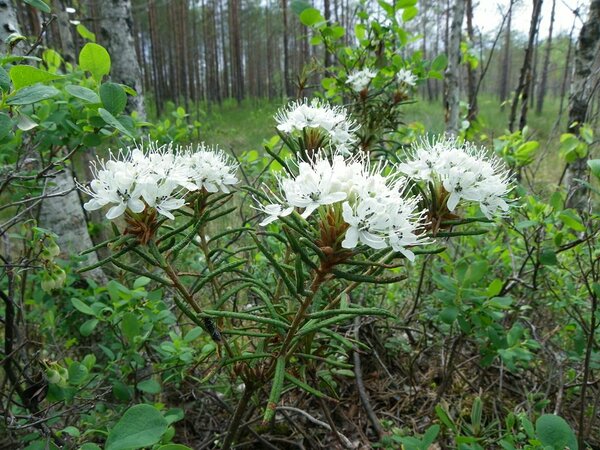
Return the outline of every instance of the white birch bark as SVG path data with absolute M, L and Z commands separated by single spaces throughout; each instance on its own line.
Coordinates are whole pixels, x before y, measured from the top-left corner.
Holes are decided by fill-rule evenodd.
M 448 63 L 444 78 L 446 94 L 446 131 L 449 135 L 456 136 L 460 129 L 460 113 L 460 87 L 459 83 L 461 55 L 460 48 L 462 27 L 465 8 L 465 0 L 454 0 L 452 19 L 448 47 Z

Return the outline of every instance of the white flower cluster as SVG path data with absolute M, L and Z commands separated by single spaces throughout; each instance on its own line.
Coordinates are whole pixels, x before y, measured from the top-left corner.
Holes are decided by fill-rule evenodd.
M 203 189 L 209 192 L 229 192 L 229 186 L 237 183 L 236 172 L 237 168 L 221 150 L 208 148 L 203 144 L 196 147 L 174 148 L 172 144 L 161 146 L 151 144 L 147 153 L 138 147 L 124 151 L 120 150 L 116 157 L 111 153 L 110 159 L 106 161 L 102 160 L 92 163 L 92 170 L 94 177 L 89 187 L 79 185 L 80 189 L 93 198 L 83 205 L 86 210 L 97 210 L 107 205 L 111 206 L 106 215 L 108 219 L 113 220 L 120 216 L 128 209 L 133 213 L 140 213 L 148 207 L 153 208 L 159 213 L 169 218 L 175 219 L 171 211 L 181 208 L 186 202 L 184 198 L 187 193 Z
M 347 152 L 352 144 L 357 141 L 355 133 L 359 127 L 354 121 L 349 118 L 345 109 L 339 106 L 332 106 L 326 102 L 315 98 L 311 101 L 305 100 L 292 102 L 285 107 L 279 110 L 275 117 L 277 124 L 277 129 L 284 133 L 302 133 L 306 128 L 313 129 L 321 129 L 328 135 L 331 143 L 341 152 Z
M 485 149 L 477 147 L 473 144 L 468 142 L 460 143 L 454 138 L 438 138 L 432 141 L 424 140 L 414 146 L 409 160 L 397 166 L 400 171 L 413 179 L 426 181 L 442 187 L 449 195 L 447 201 L 447 207 L 450 212 L 454 211 L 460 201 L 479 203 L 480 208 L 486 217 L 490 218 L 500 210 L 504 212 L 508 210 L 508 205 L 504 199 L 510 190 L 510 176 L 499 159 L 487 156 Z
M 348 76 L 346 83 L 349 84 L 354 91 L 359 92 L 366 88 L 369 84 L 373 78 L 377 77 L 377 71 L 366 68 L 361 70 L 355 71 Z
M 413 87 L 415 86 L 417 81 L 417 77 L 410 69 L 406 69 L 402 68 L 397 72 L 396 77 L 398 82 L 402 84 L 402 83 L 407 85 Z
M 304 209 L 301 216 L 307 218 L 320 207 L 341 208 L 341 216 L 348 227 L 341 246 L 351 250 L 361 243 L 375 249 L 382 249 L 388 247 L 403 254 L 410 260 L 414 260 L 414 254 L 407 247 L 418 245 L 425 243 L 419 234 L 423 212 L 417 211 L 418 198 L 407 199 L 402 196 L 405 179 L 392 175 L 383 175 L 383 165 L 371 168 L 367 156 L 359 156 L 345 159 L 337 153 L 331 161 L 324 157 L 318 156 L 308 162 L 298 162 L 298 175 L 294 177 L 280 177 L 279 186 L 283 199 L 271 204 L 258 208 L 269 216 L 259 225 L 264 226 L 274 221 L 279 217 L 287 216 L 296 208 Z

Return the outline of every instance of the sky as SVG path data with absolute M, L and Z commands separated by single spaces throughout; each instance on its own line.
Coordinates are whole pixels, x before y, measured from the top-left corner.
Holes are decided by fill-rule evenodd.
M 483 33 L 492 32 L 498 29 L 498 25 L 502 22 L 503 14 L 507 11 L 510 0 L 480 0 L 474 2 L 475 6 L 474 17 L 474 25 L 478 27 Z M 582 0 L 556 0 L 556 9 L 553 35 L 564 33 L 568 34 L 573 23 L 574 15 L 571 11 L 579 6 L 587 5 L 590 1 Z M 527 34 L 529 30 L 533 0 L 518 0 L 513 8 L 512 25 L 514 30 Z M 552 0 L 543 0 L 542 9 L 542 17 L 540 27 L 540 38 L 545 39 L 548 34 L 552 5 Z M 576 20 L 575 37 L 582 23 L 580 19 Z

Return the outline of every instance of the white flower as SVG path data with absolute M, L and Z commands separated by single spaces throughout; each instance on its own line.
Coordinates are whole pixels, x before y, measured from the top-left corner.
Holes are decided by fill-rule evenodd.
M 285 208 L 278 204 L 268 204 L 270 205 L 260 206 L 258 209 L 269 216 L 258 225 L 265 226 L 273 222 L 279 218 L 287 216 L 293 212 L 293 205 Z
M 201 143 L 194 152 L 191 146 L 187 148 L 187 154 L 185 158 L 190 174 L 191 179 L 198 189 L 204 189 L 208 192 L 214 193 L 220 191 L 227 193 L 231 192 L 229 186 L 237 184 L 239 181 L 236 176 L 237 165 L 232 162 L 229 157 L 216 147 L 211 149 Z
M 405 199 L 405 180 L 394 174 L 385 174 L 386 167 L 382 165 L 371 167 L 367 156 L 363 154 L 345 158 L 335 153 L 331 161 L 317 152 L 317 156 L 308 161 L 301 161 L 297 164 L 298 172 L 297 176 L 284 176 L 279 179 L 280 197 L 273 203 L 256 208 L 269 215 L 260 225 L 268 224 L 298 208 L 305 219 L 309 218 L 316 210 L 333 213 L 333 217 L 339 217 L 347 226 L 341 244 L 343 248 L 353 249 L 360 245 L 365 245 L 374 249 L 390 248 L 403 254 L 410 260 L 414 260 L 414 254 L 406 248 L 427 243 L 420 235 L 423 225 L 424 211 L 418 211 L 418 198 Z
M 368 198 L 357 203 L 354 209 L 350 206 L 349 202 L 344 202 L 342 206 L 343 210 L 343 217 L 345 221 L 349 226 L 346 232 L 345 237 L 342 243 L 342 247 L 351 249 L 356 247 L 359 242 L 363 243 L 374 249 L 380 249 L 388 247 L 384 237 L 378 234 L 386 228 L 385 224 L 386 216 L 379 213 L 380 206 L 377 200 L 372 198 Z
M 402 68 L 397 72 L 396 77 L 398 82 L 402 84 L 403 83 L 409 86 L 413 87 L 416 85 L 417 77 L 410 69 L 406 69 Z
M 414 146 L 409 159 L 398 165 L 398 169 L 413 179 L 426 181 L 442 187 L 448 194 L 446 205 L 449 211 L 453 212 L 461 201 L 478 203 L 482 212 L 489 219 L 500 210 L 506 212 L 508 208 L 505 198 L 510 190 L 510 176 L 499 159 L 487 156 L 486 151 L 469 142 L 459 143 L 455 138 L 438 138 L 431 141 L 423 140 Z
M 309 102 L 306 98 L 302 101 L 298 101 L 290 103 L 286 107 L 279 110 L 275 117 L 277 124 L 277 129 L 284 133 L 301 135 L 306 128 L 323 130 L 329 138 L 330 143 L 336 147 L 339 152 L 348 152 L 348 147 L 355 143 L 357 140 L 355 133 L 359 127 L 355 122 L 349 118 L 345 109 L 339 106 L 331 106 L 327 102 L 314 99 Z
M 354 91 L 359 92 L 366 88 L 368 86 L 372 79 L 376 77 L 377 72 L 367 68 L 361 70 L 355 71 L 348 76 L 346 83 L 350 85 Z
M 238 182 L 235 173 L 238 167 L 229 161 L 226 155 L 217 149 L 210 150 L 202 144 L 194 151 L 192 146 L 182 149 L 171 144 L 160 146 L 152 142 L 146 146 L 146 151 L 139 147 L 124 151 L 120 150 L 116 156 L 111 153 L 109 161 L 100 160 L 92 164 L 93 179 L 89 188 L 80 185 L 78 187 L 93 198 L 84 204 L 86 210 L 95 210 L 107 205 L 112 205 L 105 217 L 111 220 L 116 219 L 128 210 L 132 213 L 141 213 L 148 207 L 155 209 L 158 213 L 170 219 L 175 219 L 172 212 L 184 206 L 186 194 L 203 188 L 208 192 L 229 192 L 229 186 Z

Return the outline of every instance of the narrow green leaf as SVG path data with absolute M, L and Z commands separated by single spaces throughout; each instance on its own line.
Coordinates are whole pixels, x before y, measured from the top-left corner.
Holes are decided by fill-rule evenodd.
M 269 423 L 274 416 L 277 404 L 278 403 L 282 393 L 285 375 L 285 369 L 286 359 L 284 355 L 280 355 L 277 359 L 273 381 L 267 406 L 263 418 L 263 423 Z
M 71 301 L 72 304 L 76 309 L 84 314 L 94 316 L 95 318 L 96 314 L 92 309 L 92 308 L 80 300 L 76 298 L 72 298 Z
M 78 24 L 76 27 L 76 31 L 78 32 L 81 37 L 91 42 L 96 42 L 96 38 L 95 34 L 82 24 Z
M 52 11 L 51 10 L 50 6 L 43 1 L 41 0 L 22 0 L 26 3 L 41 11 L 46 13 L 50 13 Z
M 134 138 L 130 131 L 115 117 L 107 110 L 103 108 L 99 108 L 98 113 L 107 124 L 113 127 L 125 135 L 133 139 Z
M 251 314 L 238 312 L 226 311 L 204 310 L 204 314 L 201 316 L 208 317 L 220 317 L 231 318 L 250 321 L 268 324 L 280 327 L 285 327 L 286 329 L 288 325 L 284 322 L 273 318 L 263 317 Z

